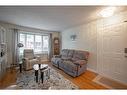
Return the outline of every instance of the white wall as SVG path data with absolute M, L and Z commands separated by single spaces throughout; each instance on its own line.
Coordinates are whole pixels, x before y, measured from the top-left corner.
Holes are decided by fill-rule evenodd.
M 61 36 L 62 34 L 62 49 L 68 48 L 69 49 L 86 50 L 88 50 L 90 53 L 90 55 L 88 64 L 88 68 L 94 71 L 99 73 L 98 70 L 100 69 L 100 65 L 101 65 L 99 62 L 100 56 L 98 56 L 98 54 L 100 50 L 99 45 L 100 45 L 99 42 L 100 38 L 99 37 L 101 36 L 100 33 L 103 32 L 107 25 L 109 26 L 112 25 L 116 25 L 120 23 L 124 23 L 124 20 L 127 20 L 127 12 L 122 12 L 120 13 L 108 18 L 101 19 L 94 21 L 91 22 L 86 24 L 85 23 L 81 25 L 79 25 L 75 27 L 70 28 L 63 31 L 62 30 Z M 121 82 L 125 83 L 126 82 L 125 80 L 127 79 L 123 78 L 125 79 L 120 78 L 120 75 L 118 79 L 118 77 L 113 77 L 110 75 L 106 75 L 111 78 L 111 77 Z M 77 36 L 77 37 L 76 41 L 71 41 L 70 36 L 74 34 L 78 35 Z M 124 72 L 127 72 L 125 69 L 124 68 Z M 116 31 L 114 30 L 116 29 L 112 30 L 112 31 Z M 113 67 L 112 68 L 113 70 Z
M 7 56 L 8 66 L 9 68 L 13 61 L 12 59 L 13 57 L 12 48 L 13 48 L 12 44 L 13 34 L 11 30 L 13 28 L 19 29 L 23 31 L 31 32 L 44 33 L 48 34 L 52 34 L 52 41 L 54 37 L 58 37 L 59 36 L 59 32 L 54 32 L 43 30 L 33 28 L 21 26 L 8 23 L 2 22 L 0 22 L 0 25 L 4 27 L 6 29 L 7 33 L 6 32 L 7 40 Z

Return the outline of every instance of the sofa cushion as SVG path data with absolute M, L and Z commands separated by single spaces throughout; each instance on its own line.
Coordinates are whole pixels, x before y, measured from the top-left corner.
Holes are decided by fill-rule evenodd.
M 74 50 L 69 50 L 68 53 L 68 60 L 71 60 L 73 56 L 74 52 Z
M 78 60 L 73 62 L 74 64 L 82 66 L 82 65 L 87 64 L 87 61 L 85 60 Z
M 58 67 L 59 65 L 59 61 L 61 61 L 61 58 L 52 58 L 51 60 L 52 64 Z
M 89 53 L 86 51 L 74 51 L 74 54 L 72 59 L 73 61 L 82 60 L 87 60 L 88 58 Z
M 71 61 L 63 61 L 64 67 L 65 68 L 72 72 L 75 71 L 77 71 L 78 70 L 77 65 L 76 65 Z
M 34 57 L 34 53 L 33 49 L 24 49 L 24 57 L 29 59 L 33 59 Z
M 55 63 L 59 64 L 57 63 L 62 59 L 60 58 L 52 58 L 52 60 L 50 60 L 54 63 Z
M 51 62 L 56 63 L 56 58 L 52 58 L 51 61 Z
M 40 62 L 36 59 L 32 59 L 28 61 L 31 63 L 29 64 L 36 64 Z
M 67 49 L 63 49 L 61 54 L 61 58 L 65 60 L 69 59 L 68 58 L 68 50 Z

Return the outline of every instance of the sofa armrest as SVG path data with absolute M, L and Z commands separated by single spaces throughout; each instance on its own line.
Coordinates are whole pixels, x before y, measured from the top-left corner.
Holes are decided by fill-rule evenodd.
M 40 56 L 34 56 L 34 58 L 40 58 Z
M 60 55 L 53 55 L 53 58 L 60 58 L 62 56 Z
M 29 60 L 28 58 L 23 58 L 22 60 L 23 64 L 23 68 L 26 68 L 27 66 L 27 62 L 28 64 Z
M 22 61 L 23 62 L 23 66 L 24 66 L 28 63 L 29 59 L 27 58 L 23 58 Z
M 24 58 L 21 60 L 25 61 L 30 59 L 29 58 Z
M 83 65 L 87 63 L 87 61 L 85 60 L 78 60 L 74 62 L 74 64 L 82 66 L 80 65 Z
M 40 61 L 41 59 L 41 57 L 39 56 L 35 56 L 34 59 L 36 59 Z

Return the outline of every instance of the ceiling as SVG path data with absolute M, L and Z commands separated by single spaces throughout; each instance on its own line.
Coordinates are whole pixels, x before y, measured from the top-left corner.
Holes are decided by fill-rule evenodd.
M 9 6 L 11 7 L 4 6 L 0 6 L 0 21 L 2 21 L 6 22 L 23 26 L 29 27 L 46 30 L 53 31 L 61 31 L 70 27 L 84 23 L 91 22 L 89 21 L 95 20 L 101 17 L 98 15 L 99 11 L 106 7 L 98 6 L 82 6 L 78 7 L 60 6 L 55 7 L 41 6 Z M 117 12 L 124 11 L 127 7 L 118 7 L 117 10 Z

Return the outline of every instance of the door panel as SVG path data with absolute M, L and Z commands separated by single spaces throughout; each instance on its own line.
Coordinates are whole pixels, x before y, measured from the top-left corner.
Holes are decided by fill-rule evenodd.
M 99 50 L 99 55 L 100 55 L 98 59 L 99 59 L 98 64 L 99 73 L 105 75 L 103 76 L 107 76 L 113 79 L 115 79 L 124 83 L 127 83 L 127 58 L 125 57 L 124 48 L 127 48 L 127 24 L 125 23 L 119 23 L 121 24 L 103 26 L 103 28 L 101 32 L 100 34 L 99 32 L 99 43 L 98 47 L 100 51 Z

